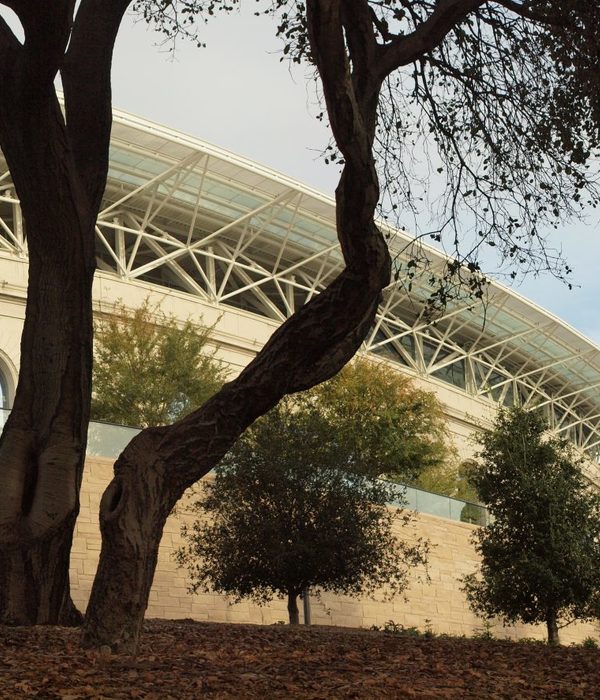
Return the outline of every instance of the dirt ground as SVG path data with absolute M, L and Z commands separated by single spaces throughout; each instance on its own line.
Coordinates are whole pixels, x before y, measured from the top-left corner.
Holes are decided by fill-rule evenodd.
M 81 651 L 78 645 L 79 630 L 47 627 L 29 628 L 0 627 L 0 698 L 41 698 L 66 700 L 139 698 L 156 700 L 210 698 L 294 699 L 327 700 L 338 698 L 425 698 L 486 700 L 532 698 L 571 698 L 600 699 L 600 650 L 569 647 L 549 647 L 540 644 L 446 638 L 411 637 L 383 632 L 321 627 L 291 629 L 286 626 L 261 626 L 153 620 L 147 622 L 138 657 L 109 655 Z

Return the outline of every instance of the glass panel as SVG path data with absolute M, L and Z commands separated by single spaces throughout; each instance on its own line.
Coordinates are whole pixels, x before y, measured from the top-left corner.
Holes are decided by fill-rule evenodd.
M 417 499 L 416 492 L 417 490 L 411 487 L 397 485 L 395 486 L 398 496 L 391 504 L 410 510 L 416 510 L 416 505 Z
M 390 484 L 398 496 L 389 503 L 406 509 L 464 522 L 485 526 L 487 517 L 487 511 L 485 507 L 475 504 L 428 492 L 412 487 L 408 487 L 401 484 Z M 91 421 L 89 425 L 87 454 L 94 456 L 116 459 L 133 437 L 139 433 L 141 429 L 106 423 Z M 0 431 L 4 425 L 9 414 L 8 410 L 0 409 Z
M 514 389 L 512 381 L 508 386 L 503 402 L 505 407 L 513 407 L 515 404 Z
M 438 346 L 424 339 L 422 345 L 423 351 L 423 355 L 424 363 L 427 368 L 431 362 L 431 361 L 435 354 L 438 348 Z
M 409 364 L 402 355 L 394 346 L 392 342 L 384 342 L 389 339 L 380 328 L 373 339 L 374 344 L 383 342 L 385 344 L 374 348 L 370 351 L 378 355 L 389 358 L 393 361 L 407 366 Z
M 463 389 L 466 387 L 466 381 L 465 362 L 461 359 L 432 373 L 432 376 Z
M 553 415 L 551 423 L 552 427 L 558 427 L 561 423 L 565 416 L 565 411 L 559 405 L 553 404 Z
M 471 503 L 464 503 L 464 505 L 457 501 L 456 503 L 463 506 L 460 509 L 460 514 L 458 518 L 453 518 L 464 522 L 481 526 L 485 526 L 487 519 L 487 510 L 482 506 Z
M 398 498 L 393 500 L 390 504 L 419 512 L 483 526 L 487 523 L 487 510 L 484 506 L 425 491 L 414 487 L 406 487 L 399 485 L 393 485 L 398 491 Z
M 414 337 L 410 334 L 406 334 L 401 337 L 398 341 L 413 359 L 415 358 L 415 346 Z
M 5 227 L 14 233 L 14 223 L 13 219 L 14 211 L 14 203 L 2 201 L 0 204 L 0 219 L 3 225 L 0 225 L 0 237 L 6 241 L 11 248 L 14 246 L 14 242 L 5 229 Z
M 514 401 L 512 382 L 508 385 L 507 380 L 511 378 L 509 376 L 496 371 L 491 371 L 487 377 L 486 381 L 482 383 L 482 388 L 494 401 L 499 402 L 503 399 L 503 393 L 507 391 L 508 400 L 504 399 L 505 405 L 513 405 Z
M 418 490 L 417 495 L 417 511 L 439 516 L 440 517 L 451 518 L 450 507 L 450 499 L 446 497 L 424 491 Z
M 132 438 L 140 432 L 141 429 L 91 421 L 89 425 L 88 437 L 87 454 L 94 456 L 112 458 L 117 458 Z

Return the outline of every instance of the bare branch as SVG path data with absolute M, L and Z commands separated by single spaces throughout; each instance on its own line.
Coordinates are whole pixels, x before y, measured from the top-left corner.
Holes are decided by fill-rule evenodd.
M 413 63 L 427 53 L 438 46 L 452 29 L 472 12 L 486 3 L 488 0 L 441 0 L 436 5 L 435 9 L 426 20 L 419 25 L 412 33 L 405 36 L 398 36 L 390 43 L 380 48 L 381 57 L 379 68 L 381 81 L 399 67 Z
M 380 18 L 378 16 L 371 6 L 369 6 L 369 10 L 371 15 L 371 19 L 375 27 L 385 42 L 393 41 L 396 35 L 390 32 L 389 27 L 387 21 Z

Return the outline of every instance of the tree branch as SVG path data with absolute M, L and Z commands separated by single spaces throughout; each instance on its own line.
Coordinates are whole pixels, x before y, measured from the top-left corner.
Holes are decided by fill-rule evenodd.
M 342 5 L 342 20 L 348 48 L 348 52 L 351 63 L 353 81 L 358 100 L 370 99 L 373 93 L 379 90 L 381 82 L 373 79 L 374 71 L 378 57 L 378 46 L 375 34 L 371 9 L 367 0 L 347 0 Z
M 347 150 L 352 141 L 352 128 L 342 127 L 340 115 L 344 115 L 349 111 L 353 115 L 356 111 L 356 101 L 351 78 L 349 62 L 345 47 L 340 0 L 308 0 L 307 5 L 308 27 L 312 55 L 322 80 L 324 95 L 334 137 L 341 152 L 347 157 Z
M 3 4 L 13 10 L 21 22 L 25 34 L 24 53 L 27 82 L 49 86 L 53 81 L 60 67 L 69 40 L 73 19 L 75 0 L 46 0 L 40 3 L 35 0 L 3 0 Z
M 4 19 L 0 15 L 0 77 L 2 74 L 3 70 L 9 62 L 7 58 L 9 53 L 22 47 L 12 30 Z
M 487 0 L 439 0 L 434 10 L 427 19 L 410 34 L 403 36 L 398 36 L 390 43 L 380 48 L 379 76 L 382 81 L 395 70 L 401 66 L 410 64 L 438 46 L 453 28 L 473 11 L 486 4 Z
M 390 32 L 389 27 L 387 21 L 380 19 L 370 4 L 369 7 L 369 11 L 371 15 L 371 19 L 373 24 L 385 42 L 393 41 L 396 35 Z
M 108 165 L 108 152 L 112 119 L 112 109 L 110 77 L 114 44 L 124 13 L 132 0 L 83 0 L 76 15 L 70 43 L 61 72 L 65 97 L 65 106 L 67 118 L 67 128 L 77 169 L 94 211 L 98 209 L 104 189 Z

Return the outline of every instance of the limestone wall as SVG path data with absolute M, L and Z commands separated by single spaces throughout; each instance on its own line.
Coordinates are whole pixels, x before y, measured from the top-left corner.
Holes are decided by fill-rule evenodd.
M 405 537 L 426 537 L 434 545 L 430 558 L 429 583 L 414 579 L 406 593 L 408 600 L 400 598 L 389 602 L 350 598 L 325 594 L 321 599 L 311 597 L 312 622 L 316 624 L 362 627 L 381 626 L 391 620 L 398 624 L 426 629 L 431 628 L 434 632 L 471 635 L 483 628 L 482 622 L 469 609 L 460 588 L 459 579 L 476 568 L 478 560 L 469 539 L 476 526 L 422 514 L 417 517 L 414 525 L 401 531 Z M 180 525 L 187 517 L 184 507 L 178 507 L 178 513 L 167 521 L 158 560 L 158 564 L 147 612 L 147 617 L 180 618 L 230 622 L 273 623 L 287 620 L 285 601 L 277 601 L 263 608 L 250 603 L 230 604 L 225 597 L 215 594 L 191 595 L 187 593 L 186 571 L 178 568 L 172 554 L 181 544 Z M 98 523 L 98 510 L 101 495 L 112 474 L 111 460 L 88 459 L 81 497 L 81 509 L 73 546 L 71 576 L 72 593 L 76 604 L 83 610 L 88 599 L 100 552 L 100 537 Z M 516 638 L 529 637 L 545 638 L 544 627 L 522 626 L 505 628 L 498 624 L 492 631 L 495 636 Z M 600 637 L 600 627 L 590 624 L 578 624 L 561 630 L 562 643 L 582 641 L 587 636 Z

